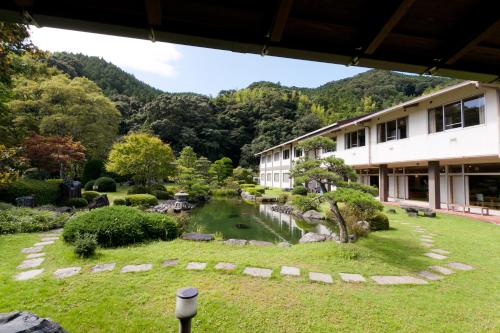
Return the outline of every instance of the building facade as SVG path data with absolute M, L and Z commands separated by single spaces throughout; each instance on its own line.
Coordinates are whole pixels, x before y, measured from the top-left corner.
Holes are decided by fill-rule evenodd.
M 295 160 L 302 157 L 302 151 L 297 150 L 297 144 L 305 139 L 320 135 L 332 138 L 336 143 L 336 150 L 320 152 L 322 157 L 333 155 L 342 159 L 357 170 L 359 182 L 379 187 L 379 200 L 414 200 L 427 202 L 431 208 L 443 208 L 452 205 L 487 207 L 500 210 L 500 86 L 467 81 L 386 109 L 353 119 L 338 122 L 266 150 L 259 153 L 260 159 L 259 176 L 261 184 L 269 187 L 290 188 L 294 185 L 289 172 Z

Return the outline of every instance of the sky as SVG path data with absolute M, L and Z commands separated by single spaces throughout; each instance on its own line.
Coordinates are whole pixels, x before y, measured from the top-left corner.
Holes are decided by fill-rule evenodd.
M 308 61 L 240 53 L 167 43 L 97 34 L 51 28 L 41 28 L 31 27 L 31 39 L 40 49 L 53 52 L 64 51 L 101 57 L 114 64 L 150 85 L 167 92 L 192 92 L 216 96 L 220 90 L 237 89 L 243 88 L 256 81 L 264 81 L 279 82 L 284 85 L 302 87 L 317 87 L 327 82 L 352 76 L 368 70 L 363 68 Z

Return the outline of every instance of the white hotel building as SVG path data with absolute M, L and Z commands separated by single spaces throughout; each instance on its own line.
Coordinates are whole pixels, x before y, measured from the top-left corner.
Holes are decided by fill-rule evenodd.
M 445 208 L 455 204 L 462 208 L 479 206 L 500 210 L 500 86 L 467 81 L 386 109 L 352 119 L 338 122 L 258 153 L 260 157 L 260 183 L 265 186 L 281 188 L 292 188 L 294 184 L 290 176 L 290 167 L 303 153 L 295 148 L 301 140 L 320 135 L 330 137 L 336 141 L 336 150 L 320 152 L 323 157 L 333 155 L 342 159 L 357 170 L 360 182 L 378 186 L 380 201 L 394 201 L 413 200 L 427 202 L 430 208 Z

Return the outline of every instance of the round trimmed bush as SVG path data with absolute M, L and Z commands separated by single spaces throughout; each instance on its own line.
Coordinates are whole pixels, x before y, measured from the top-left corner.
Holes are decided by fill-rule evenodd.
M 176 226 L 172 219 L 166 215 L 145 213 L 135 208 L 123 206 L 109 206 L 100 208 L 87 212 L 78 214 L 68 221 L 64 228 L 63 237 L 66 242 L 73 243 L 77 240 L 78 235 L 90 234 L 95 236 L 98 244 L 103 247 L 113 247 L 126 245 L 141 242 L 145 240 L 156 239 L 174 239 L 178 234 L 172 230 L 176 228 Z
M 91 234 L 86 234 L 82 235 L 78 235 L 76 240 L 74 244 L 75 246 L 74 251 L 77 256 L 83 258 L 87 258 L 93 256 L 97 247 L 97 240 L 95 235 Z
M 389 220 L 387 216 L 383 213 L 381 212 L 377 212 L 374 216 L 367 219 L 368 223 L 370 224 L 370 228 L 372 231 L 385 230 L 389 230 Z
M 114 200 L 113 205 L 122 206 L 126 206 L 127 204 L 126 205 L 126 200 L 123 198 L 118 198 Z
M 150 194 L 150 190 L 148 187 L 141 185 L 134 185 L 128 189 L 127 194 Z
M 292 194 L 297 195 L 307 195 L 308 191 L 307 190 L 304 186 L 300 185 L 298 185 L 294 187 L 292 191 Z
M 46 181 L 30 179 L 21 179 L 6 187 L 0 191 L 0 200 L 15 203 L 15 198 L 35 194 L 35 205 L 56 204 L 60 199 L 61 193 L 60 184 Z
M 130 194 L 132 195 L 128 195 L 125 197 L 126 205 L 129 206 L 143 206 L 148 207 L 153 206 L 158 204 L 158 199 L 154 196 L 150 194 Z
M 114 179 L 109 177 L 101 177 L 97 179 L 96 178 L 94 185 L 94 186 L 98 192 L 116 192 L 116 183 Z
M 165 200 L 172 199 L 174 195 L 166 191 L 158 190 L 153 190 L 152 193 L 157 199 L 161 200 Z
M 89 203 L 94 199 L 100 196 L 100 194 L 98 192 L 94 191 L 86 191 L 82 193 L 82 197 L 86 199 Z
M 164 185 L 160 184 L 153 184 L 149 186 L 148 187 L 151 192 L 154 191 L 158 190 L 159 191 L 166 191 L 166 187 Z
M 84 186 L 84 189 L 87 191 L 92 191 L 93 189 L 93 185 L 94 187 L 95 180 L 91 180 L 87 182 L 86 182 Z
M 88 201 L 84 198 L 72 198 L 67 201 L 68 206 L 78 208 L 86 207 L 88 205 Z

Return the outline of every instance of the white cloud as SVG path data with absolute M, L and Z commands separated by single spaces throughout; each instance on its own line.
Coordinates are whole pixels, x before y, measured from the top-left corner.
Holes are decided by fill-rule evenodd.
M 31 39 L 40 49 L 54 52 L 57 51 L 62 51 L 85 54 L 91 56 L 98 56 L 120 67 L 135 70 L 152 73 L 167 77 L 174 77 L 176 73 L 172 63 L 180 59 L 182 55 L 173 44 L 159 42 L 153 43 L 151 41 L 106 35 L 51 28 L 41 28 L 31 27 Z

